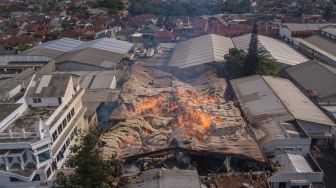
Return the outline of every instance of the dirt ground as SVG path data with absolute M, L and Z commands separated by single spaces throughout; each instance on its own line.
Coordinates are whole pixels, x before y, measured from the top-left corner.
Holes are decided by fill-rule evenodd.
M 335 188 L 336 182 L 336 150 L 332 148 L 325 148 L 317 147 L 313 147 L 312 151 L 311 152 L 317 162 L 324 172 L 325 188 Z

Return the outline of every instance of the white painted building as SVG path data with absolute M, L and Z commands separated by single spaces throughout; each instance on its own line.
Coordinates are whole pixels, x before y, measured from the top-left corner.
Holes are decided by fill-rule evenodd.
M 267 180 L 271 188 L 310 188 L 313 183 L 319 183 L 323 182 L 323 178 L 324 174 L 323 172 L 314 159 L 309 155 L 305 157 L 300 155 L 290 154 L 281 154 L 277 155 L 273 158 L 271 160 L 276 167 L 276 170 Z
M 38 75 L 34 76 L 24 97 L 14 104 L 0 104 L 1 115 L 0 118 L 0 185 L 6 187 L 47 187 L 52 185 L 51 180 L 56 170 L 61 168 L 70 152 L 69 147 L 75 143 L 75 139 L 78 131 L 88 129 L 84 120 L 85 107 L 83 107 L 81 99 L 85 91 L 74 83 L 75 76 L 68 74 L 56 74 L 54 75 Z

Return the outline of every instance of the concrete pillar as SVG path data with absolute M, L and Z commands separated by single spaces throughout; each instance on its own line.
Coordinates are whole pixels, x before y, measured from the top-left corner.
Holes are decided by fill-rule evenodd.
M 230 162 L 231 160 L 231 156 L 226 156 L 226 158 L 224 162 L 225 166 L 227 170 L 227 172 L 231 172 Z

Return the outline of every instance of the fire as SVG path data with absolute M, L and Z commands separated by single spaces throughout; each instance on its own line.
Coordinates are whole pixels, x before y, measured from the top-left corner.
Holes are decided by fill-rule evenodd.
M 212 96 L 206 95 L 200 96 L 194 89 L 175 88 L 174 92 L 172 96 L 167 93 L 162 93 L 157 96 L 150 96 L 142 97 L 138 102 L 137 100 L 136 105 L 134 108 L 134 112 L 142 115 L 147 114 L 151 114 L 162 117 L 171 116 L 175 119 L 172 125 L 177 128 L 184 128 L 184 133 L 182 136 L 188 137 L 186 136 L 194 134 L 198 137 L 196 132 L 204 132 L 203 130 L 207 129 L 213 124 L 220 124 L 222 121 L 219 117 L 204 109 L 208 105 L 214 105 L 218 103 L 218 98 Z M 150 135 L 150 132 L 144 131 L 144 136 Z

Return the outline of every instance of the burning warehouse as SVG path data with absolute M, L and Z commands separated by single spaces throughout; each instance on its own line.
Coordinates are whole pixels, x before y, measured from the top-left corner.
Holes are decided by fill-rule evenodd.
M 111 116 L 110 126 L 109 130 L 101 135 L 101 150 L 105 159 L 114 154 L 126 161 L 124 167 L 125 173 L 134 173 L 142 169 L 162 167 L 170 168 L 175 167 L 182 169 L 188 169 L 195 167 L 201 173 L 226 172 L 233 171 L 237 172 L 261 170 L 265 161 L 263 154 L 258 144 L 250 135 L 246 124 L 238 108 L 234 106 L 233 102 L 225 101 L 225 94 L 227 83 L 225 79 L 219 78 L 210 70 L 194 79 L 182 81 L 168 73 L 155 69 L 140 67 L 134 65 L 128 78 L 123 85 L 118 105 Z

